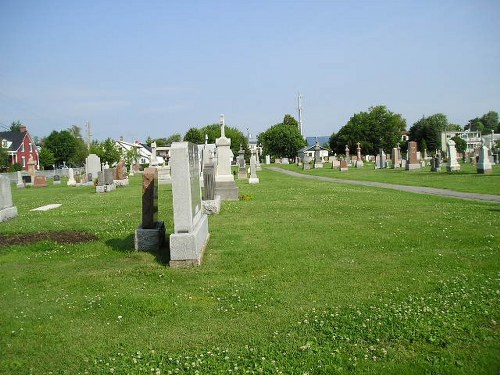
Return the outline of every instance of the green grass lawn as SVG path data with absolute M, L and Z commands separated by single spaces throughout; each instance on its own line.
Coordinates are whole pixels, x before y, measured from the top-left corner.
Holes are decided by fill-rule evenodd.
M 441 167 L 442 172 L 431 172 L 429 165 L 423 168 L 418 170 L 407 171 L 403 169 L 374 169 L 374 163 L 365 163 L 364 167 L 360 168 L 350 167 L 348 171 L 341 172 L 337 169 L 332 169 L 331 163 L 325 163 L 323 168 L 305 171 L 294 164 L 284 165 L 272 165 L 298 172 L 321 176 L 356 180 L 373 181 L 386 183 L 447 189 L 464 192 L 478 193 L 500 195 L 500 165 L 493 166 L 493 174 L 478 174 L 475 166 L 469 163 L 461 164 L 461 170 L 457 172 L 446 172 L 446 166 Z
M 289 374 L 374 373 L 497 374 L 500 368 L 500 254 L 500 205 L 364 187 L 305 180 L 263 170 L 258 185 L 237 182 L 246 200 L 223 203 L 220 215 L 209 217 L 210 239 L 201 267 L 186 269 L 172 269 L 162 263 L 163 256 L 133 251 L 133 234 L 140 221 L 141 184 L 139 175 L 132 178 L 130 186 L 105 194 L 97 194 L 87 187 L 50 186 L 45 189 L 16 189 L 13 184 L 13 197 L 20 217 L 0 224 L 0 234 L 69 230 L 83 231 L 98 236 L 98 241 L 76 244 L 62 244 L 46 241 L 26 246 L 0 247 L 0 374 L 62 374 L 277 373 Z M 172 232 L 171 186 L 160 186 L 159 217 Z M 61 202 L 61 208 L 45 212 L 30 212 L 34 207 Z M 466 174 L 464 178 L 475 179 L 476 175 Z

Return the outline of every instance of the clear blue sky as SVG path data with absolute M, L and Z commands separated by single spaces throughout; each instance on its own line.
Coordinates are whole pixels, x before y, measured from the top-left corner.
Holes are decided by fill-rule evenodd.
M 61 130 L 90 121 L 96 139 L 125 137 L 129 141 L 168 136 L 177 132 L 183 134 L 190 128 L 218 122 L 219 114 L 224 113 L 228 125 L 256 134 L 281 121 L 287 112 L 297 117 L 297 92 L 303 95 L 305 136 L 329 135 L 343 126 L 353 114 L 381 104 L 405 117 L 408 128 L 423 115 L 446 113 L 450 122 L 464 125 L 470 119 L 492 110 L 500 112 L 500 1 L 421 0 L 411 1 L 238 1 L 152 1 L 0 0 L 0 128 L 18 119 L 25 124 L 33 135 L 46 136 L 53 130 Z

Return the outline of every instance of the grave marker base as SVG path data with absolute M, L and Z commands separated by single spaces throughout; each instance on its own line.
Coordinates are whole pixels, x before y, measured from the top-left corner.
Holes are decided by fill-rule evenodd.
M 136 251 L 159 251 L 164 242 L 165 238 L 166 229 L 163 221 L 155 222 L 156 227 L 151 229 L 142 228 L 142 225 L 137 228 L 135 232 L 134 247 Z
M 170 235 L 170 260 L 169 265 L 172 267 L 186 267 L 201 264 L 203 253 L 208 242 L 210 235 L 208 232 L 208 217 L 205 215 L 201 215 L 200 218 L 193 229 L 190 233 L 174 233 Z

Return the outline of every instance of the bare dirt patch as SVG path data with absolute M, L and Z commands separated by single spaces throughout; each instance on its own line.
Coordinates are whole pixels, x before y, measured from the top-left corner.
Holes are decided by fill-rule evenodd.
M 77 243 L 95 241 L 98 239 L 95 235 L 83 232 L 73 231 L 61 231 L 59 232 L 41 232 L 35 233 L 7 234 L 0 234 L 0 247 L 15 245 L 27 245 L 42 241 L 53 241 L 59 243 Z

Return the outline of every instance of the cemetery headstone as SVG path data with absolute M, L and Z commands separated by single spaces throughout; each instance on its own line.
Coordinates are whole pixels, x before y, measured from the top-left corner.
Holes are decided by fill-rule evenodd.
M 238 164 L 239 168 L 238 179 L 246 179 L 248 178 L 247 173 L 246 163 L 245 160 L 245 153 L 241 146 L 240 148 L 238 158 Z
M 68 173 L 69 178 L 68 176 L 67 186 L 74 187 L 76 186 L 76 181 L 74 177 L 74 172 L 73 168 L 69 168 Z
M 24 188 L 25 186 L 24 181 L 23 183 L 22 173 L 19 171 L 17 171 L 17 188 Z
M 201 192 L 199 180 L 199 169 L 198 156 L 196 145 L 186 142 L 174 142 L 171 146 L 172 190 L 174 221 L 174 233 L 170 235 L 170 265 L 174 267 L 179 267 L 191 265 L 199 265 L 202 259 L 203 253 L 209 238 L 208 225 L 208 216 L 202 212 L 201 205 Z
M 157 168 L 151 167 L 144 170 L 143 178 L 142 199 L 142 220 L 141 225 L 135 230 L 134 244 L 135 250 L 152 251 L 159 251 L 165 239 L 165 226 L 163 221 L 158 221 L 158 177 Z
M 97 179 L 97 173 L 102 170 L 101 169 L 101 162 L 99 157 L 95 154 L 89 154 L 87 158 L 86 157 L 85 168 L 85 172 L 88 177 L 89 173 L 92 177 L 88 178 L 88 181 L 93 181 L 96 177 Z
M 396 169 L 394 168 L 399 168 L 400 161 L 399 158 L 399 151 L 396 147 L 392 149 L 392 153 L 391 157 L 392 161 L 391 168 Z
M 447 143 L 447 156 L 448 160 L 446 166 L 446 168 L 448 172 L 455 171 L 459 171 L 460 169 L 460 164 L 458 164 L 457 158 L 457 154 L 455 146 L 455 142 L 451 139 L 449 139 Z
M 250 174 L 249 183 L 252 184 L 258 184 L 259 182 L 259 178 L 258 178 L 256 173 L 257 171 L 256 156 L 254 152 L 253 151 L 250 160 Z
M 0 222 L 6 221 L 15 217 L 18 215 L 17 207 L 13 205 L 10 180 L 8 177 L 0 175 Z
M 266 155 L 265 157 L 265 161 L 266 165 L 270 165 L 271 164 L 270 155 Z
M 32 185 L 32 176 L 30 175 L 23 175 L 22 178 L 22 180 L 25 186 Z
M 29 174 L 32 178 L 33 181 L 35 176 L 36 170 L 36 163 L 31 155 L 27 164 L 27 166 L 28 176 Z
M 321 149 L 318 140 L 316 140 L 316 142 L 314 150 L 314 168 L 323 168 L 323 164 L 321 156 Z
M 480 147 L 479 154 L 479 160 L 477 164 L 477 173 L 484 174 L 490 174 L 493 172 L 492 165 L 488 156 L 488 149 L 483 143 Z
M 282 158 L 281 160 L 281 164 L 289 164 L 289 159 L 287 158 Z
M 411 142 L 408 142 L 408 151 L 407 162 L 405 168 L 407 170 L 414 170 L 419 169 L 421 168 L 421 164 L 419 162 L 417 155 L 417 142 L 413 141 L 409 141 Z
M 239 200 L 239 189 L 236 185 L 234 179 L 231 169 L 232 152 L 230 148 L 231 144 L 231 139 L 226 137 L 225 132 L 224 115 L 221 115 L 220 119 L 221 131 L 221 137 L 216 139 L 216 151 L 217 155 L 216 174 L 215 180 L 216 182 L 216 190 L 215 195 L 221 196 L 221 200 Z
M 340 163 L 340 170 L 341 172 L 346 171 L 348 171 L 348 164 L 347 160 L 341 160 Z
M 54 185 L 58 185 L 61 184 L 61 176 L 57 174 L 55 175 L 54 175 L 53 179 L 53 183 Z
M 45 176 L 35 176 L 34 181 L 33 187 L 37 188 L 40 187 L 47 187 L 47 180 Z
M 203 183 L 204 183 L 202 204 L 203 212 L 208 215 L 218 214 L 220 210 L 221 201 L 220 197 L 215 194 L 216 189 L 215 174 L 215 165 L 212 158 L 210 157 L 207 163 L 205 163 L 203 170 Z

